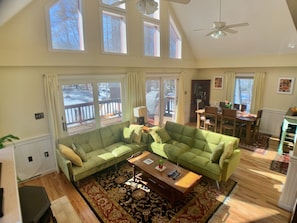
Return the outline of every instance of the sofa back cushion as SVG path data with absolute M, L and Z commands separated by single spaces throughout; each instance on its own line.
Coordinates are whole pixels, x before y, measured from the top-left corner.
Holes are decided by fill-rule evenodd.
M 103 144 L 98 129 L 96 129 L 88 132 L 72 135 L 73 143 L 76 147 L 85 151 L 85 153 L 87 153 L 103 148 Z
M 195 134 L 196 130 L 196 128 L 190 126 L 186 126 L 181 124 L 168 121 L 167 121 L 165 125 L 165 128 L 168 133 L 172 139 L 185 144 L 191 147 L 192 147 L 193 142 L 193 138 Z
M 212 154 L 220 143 L 224 143 L 225 146 L 230 142 L 234 143 L 232 148 L 233 150 L 237 148 L 238 147 L 239 139 L 235 137 L 209 131 L 198 129 L 197 128 L 196 133 L 193 141 L 193 148 L 199 149 L 205 152 L 211 153 Z
M 103 144 L 104 147 L 106 147 L 115 143 L 121 142 L 123 137 L 123 130 L 125 127 L 129 127 L 129 121 L 128 121 L 108 126 L 103 127 L 99 129 L 99 130 Z

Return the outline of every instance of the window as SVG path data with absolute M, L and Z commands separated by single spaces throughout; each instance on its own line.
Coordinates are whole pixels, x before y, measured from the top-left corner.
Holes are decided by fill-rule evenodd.
M 150 56 L 159 57 L 160 55 L 160 35 L 159 26 L 155 24 L 147 22 L 144 22 L 144 55 L 146 56 Z
M 51 40 L 51 48 L 55 50 L 77 50 L 84 51 L 83 23 L 81 5 L 81 0 L 59 0 L 49 8 L 49 17 Z
M 253 87 L 254 78 L 252 77 L 245 77 L 237 76 L 235 80 L 234 99 L 234 104 L 242 104 L 247 105 L 247 112 L 250 112 L 252 97 L 253 97 L 252 93 Z
M 166 121 L 175 121 L 176 107 L 177 83 L 177 78 L 171 77 L 162 78 L 158 77 L 149 77 L 146 81 L 146 104 L 148 111 L 148 118 L 147 122 L 154 125 L 162 125 L 166 123 Z
M 181 52 L 182 44 L 181 37 L 172 19 L 173 18 L 170 18 L 169 29 L 169 57 L 172 58 L 181 59 Z
M 119 9 L 126 9 L 126 5 L 125 1 L 121 0 L 102 0 L 102 3 L 109 6 L 121 8 Z
M 127 53 L 126 28 L 126 21 L 125 16 L 107 11 L 103 11 L 102 14 L 102 24 L 103 32 L 102 30 L 103 38 L 103 42 L 104 52 L 113 53 L 120 53 L 125 54 Z
M 63 103 L 63 127 L 64 131 L 71 135 L 76 133 L 85 131 L 99 127 L 105 126 L 120 122 L 122 121 L 122 110 L 121 87 L 121 82 L 116 80 L 108 81 L 94 80 L 96 81 L 81 81 L 63 80 L 61 84 Z

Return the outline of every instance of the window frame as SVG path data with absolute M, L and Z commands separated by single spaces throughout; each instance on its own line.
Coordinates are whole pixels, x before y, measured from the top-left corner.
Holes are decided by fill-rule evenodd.
M 168 57 L 172 59 L 182 59 L 182 37 L 172 17 L 170 15 L 169 17 L 169 44 L 168 42 L 169 53 Z M 179 49 L 175 51 L 175 55 L 177 54 L 179 55 L 175 57 L 171 57 L 171 49 L 170 45 L 171 39 L 171 26 L 173 30 L 174 31 L 178 38 L 178 40 L 176 44 L 176 49 Z
M 80 36 L 79 34 L 80 38 L 82 35 L 82 41 L 81 39 L 80 44 L 83 44 L 83 49 L 59 49 L 53 48 L 53 42 L 51 26 L 50 9 L 60 0 L 52 0 L 46 4 L 45 7 L 45 18 L 47 30 L 47 38 L 48 50 L 51 52 L 57 52 L 78 53 L 86 53 L 87 51 L 87 46 L 86 39 L 87 39 L 84 27 L 85 27 L 84 12 L 84 1 L 82 0 L 76 0 L 80 2 L 79 3 L 81 9 L 80 12 L 81 13 L 80 18 L 81 19 L 80 23 L 81 31 L 79 32 Z
M 126 9 L 112 7 L 105 4 L 100 1 L 101 6 L 99 10 L 100 11 L 99 14 L 100 16 L 99 21 L 100 37 L 101 50 L 102 54 L 117 55 L 121 55 L 123 56 L 128 55 L 128 37 L 127 26 L 128 28 L 127 19 L 127 13 Z M 104 31 L 103 16 L 104 12 L 111 15 L 117 16 L 123 18 L 125 25 L 125 29 L 123 34 L 123 30 L 120 31 L 124 38 L 123 40 L 120 36 L 121 42 L 124 42 L 125 44 L 124 49 L 125 47 L 125 52 L 113 52 L 105 51 L 104 40 Z M 121 45 L 121 50 L 123 49 L 123 45 Z
M 160 58 L 161 56 L 161 31 L 160 24 L 156 23 L 155 23 L 151 21 L 144 20 L 143 23 L 143 55 L 146 57 L 156 58 Z M 146 50 L 145 41 L 145 24 L 152 27 L 157 28 L 158 32 L 157 46 L 154 46 L 158 48 L 156 50 L 154 47 L 154 51 L 157 51 L 157 56 L 156 54 L 152 55 L 146 55 L 146 53 L 145 48 Z M 155 36 L 154 38 L 156 38 Z
M 92 130 L 98 128 L 102 127 L 99 109 L 99 98 L 95 96 L 99 94 L 98 83 L 114 83 L 112 82 L 120 83 L 121 104 L 122 111 L 121 111 L 123 119 L 124 115 L 124 104 L 123 106 L 124 100 L 124 92 L 123 88 L 124 84 L 124 78 L 125 74 L 117 73 L 119 74 L 98 74 L 94 75 L 90 74 L 66 75 L 60 75 L 58 79 L 59 87 L 60 91 L 59 95 L 60 101 L 60 114 L 61 118 L 59 118 L 62 136 L 66 136 L 71 135 L 76 133 L 69 133 L 66 127 L 66 130 L 63 129 L 64 120 L 66 124 L 66 117 L 64 103 L 62 86 L 65 85 L 86 84 L 89 83 L 92 85 L 93 95 L 93 99 L 95 119 L 94 121 L 95 123 L 94 127 L 92 128 L 85 129 L 79 132 L 84 132 Z M 112 121 L 111 125 L 114 124 Z
M 254 74 L 252 73 L 248 73 L 246 74 L 236 74 L 235 79 L 234 87 L 233 98 L 233 103 L 234 103 L 238 104 L 235 102 L 236 97 L 235 99 L 236 87 L 237 79 L 246 79 L 253 80 L 253 81 L 252 85 L 253 83 L 252 89 L 250 89 L 251 93 L 252 93 L 250 101 L 250 104 L 247 104 L 247 110 L 245 111 L 250 112 L 251 108 L 251 106 L 253 99 L 254 96 L 253 95 L 254 78 Z M 243 104 L 245 103 L 237 103 L 239 104 Z

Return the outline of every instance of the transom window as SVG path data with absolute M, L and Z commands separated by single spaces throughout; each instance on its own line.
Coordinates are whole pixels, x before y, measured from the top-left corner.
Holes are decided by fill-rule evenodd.
M 120 0 L 102 0 L 101 2 L 106 5 L 113 7 L 117 7 L 121 9 L 126 9 L 126 1 Z
M 82 14 L 81 0 L 57 0 L 54 4 L 50 6 L 49 11 L 50 35 L 51 45 L 51 49 L 58 50 L 78 50 L 83 51 L 84 49 L 83 21 Z
M 160 33 L 159 26 L 155 24 L 147 22 L 144 22 L 144 54 L 145 56 L 149 56 L 160 57 Z
M 104 52 L 115 53 L 121 53 L 126 54 L 127 52 L 126 29 L 126 21 L 125 16 L 107 11 L 102 11 L 102 26 L 103 42 Z

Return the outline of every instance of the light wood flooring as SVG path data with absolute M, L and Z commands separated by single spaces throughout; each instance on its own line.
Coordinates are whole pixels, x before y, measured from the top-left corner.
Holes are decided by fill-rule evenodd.
M 276 148 L 269 148 L 266 153 L 263 155 L 242 149 L 242 154 L 241 161 L 239 166 L 231 178 L 238 182 L 237 188 L 235 190 L 226 206 L 229 214 L 225 222 L 230 223 L 245 223 L 249 222 L 278 223 L 285 223 L 289 222 L 291 213 L 278 207 L 278 202 L 281 192 L 282 185 L 284 184 L 286 176 L 280 173 L 274 172 L 269 169 L 271 161 L 273 160 L 276 154 Z M 100 222 L 74 187 L 65 177 L 62 173 L 52 173 L 23 183 L 19 185 L 36 185 L 45 187 L 49 198 L 52 201 L 62 196 L 66 195 L 83 222 L 90 223 Z

